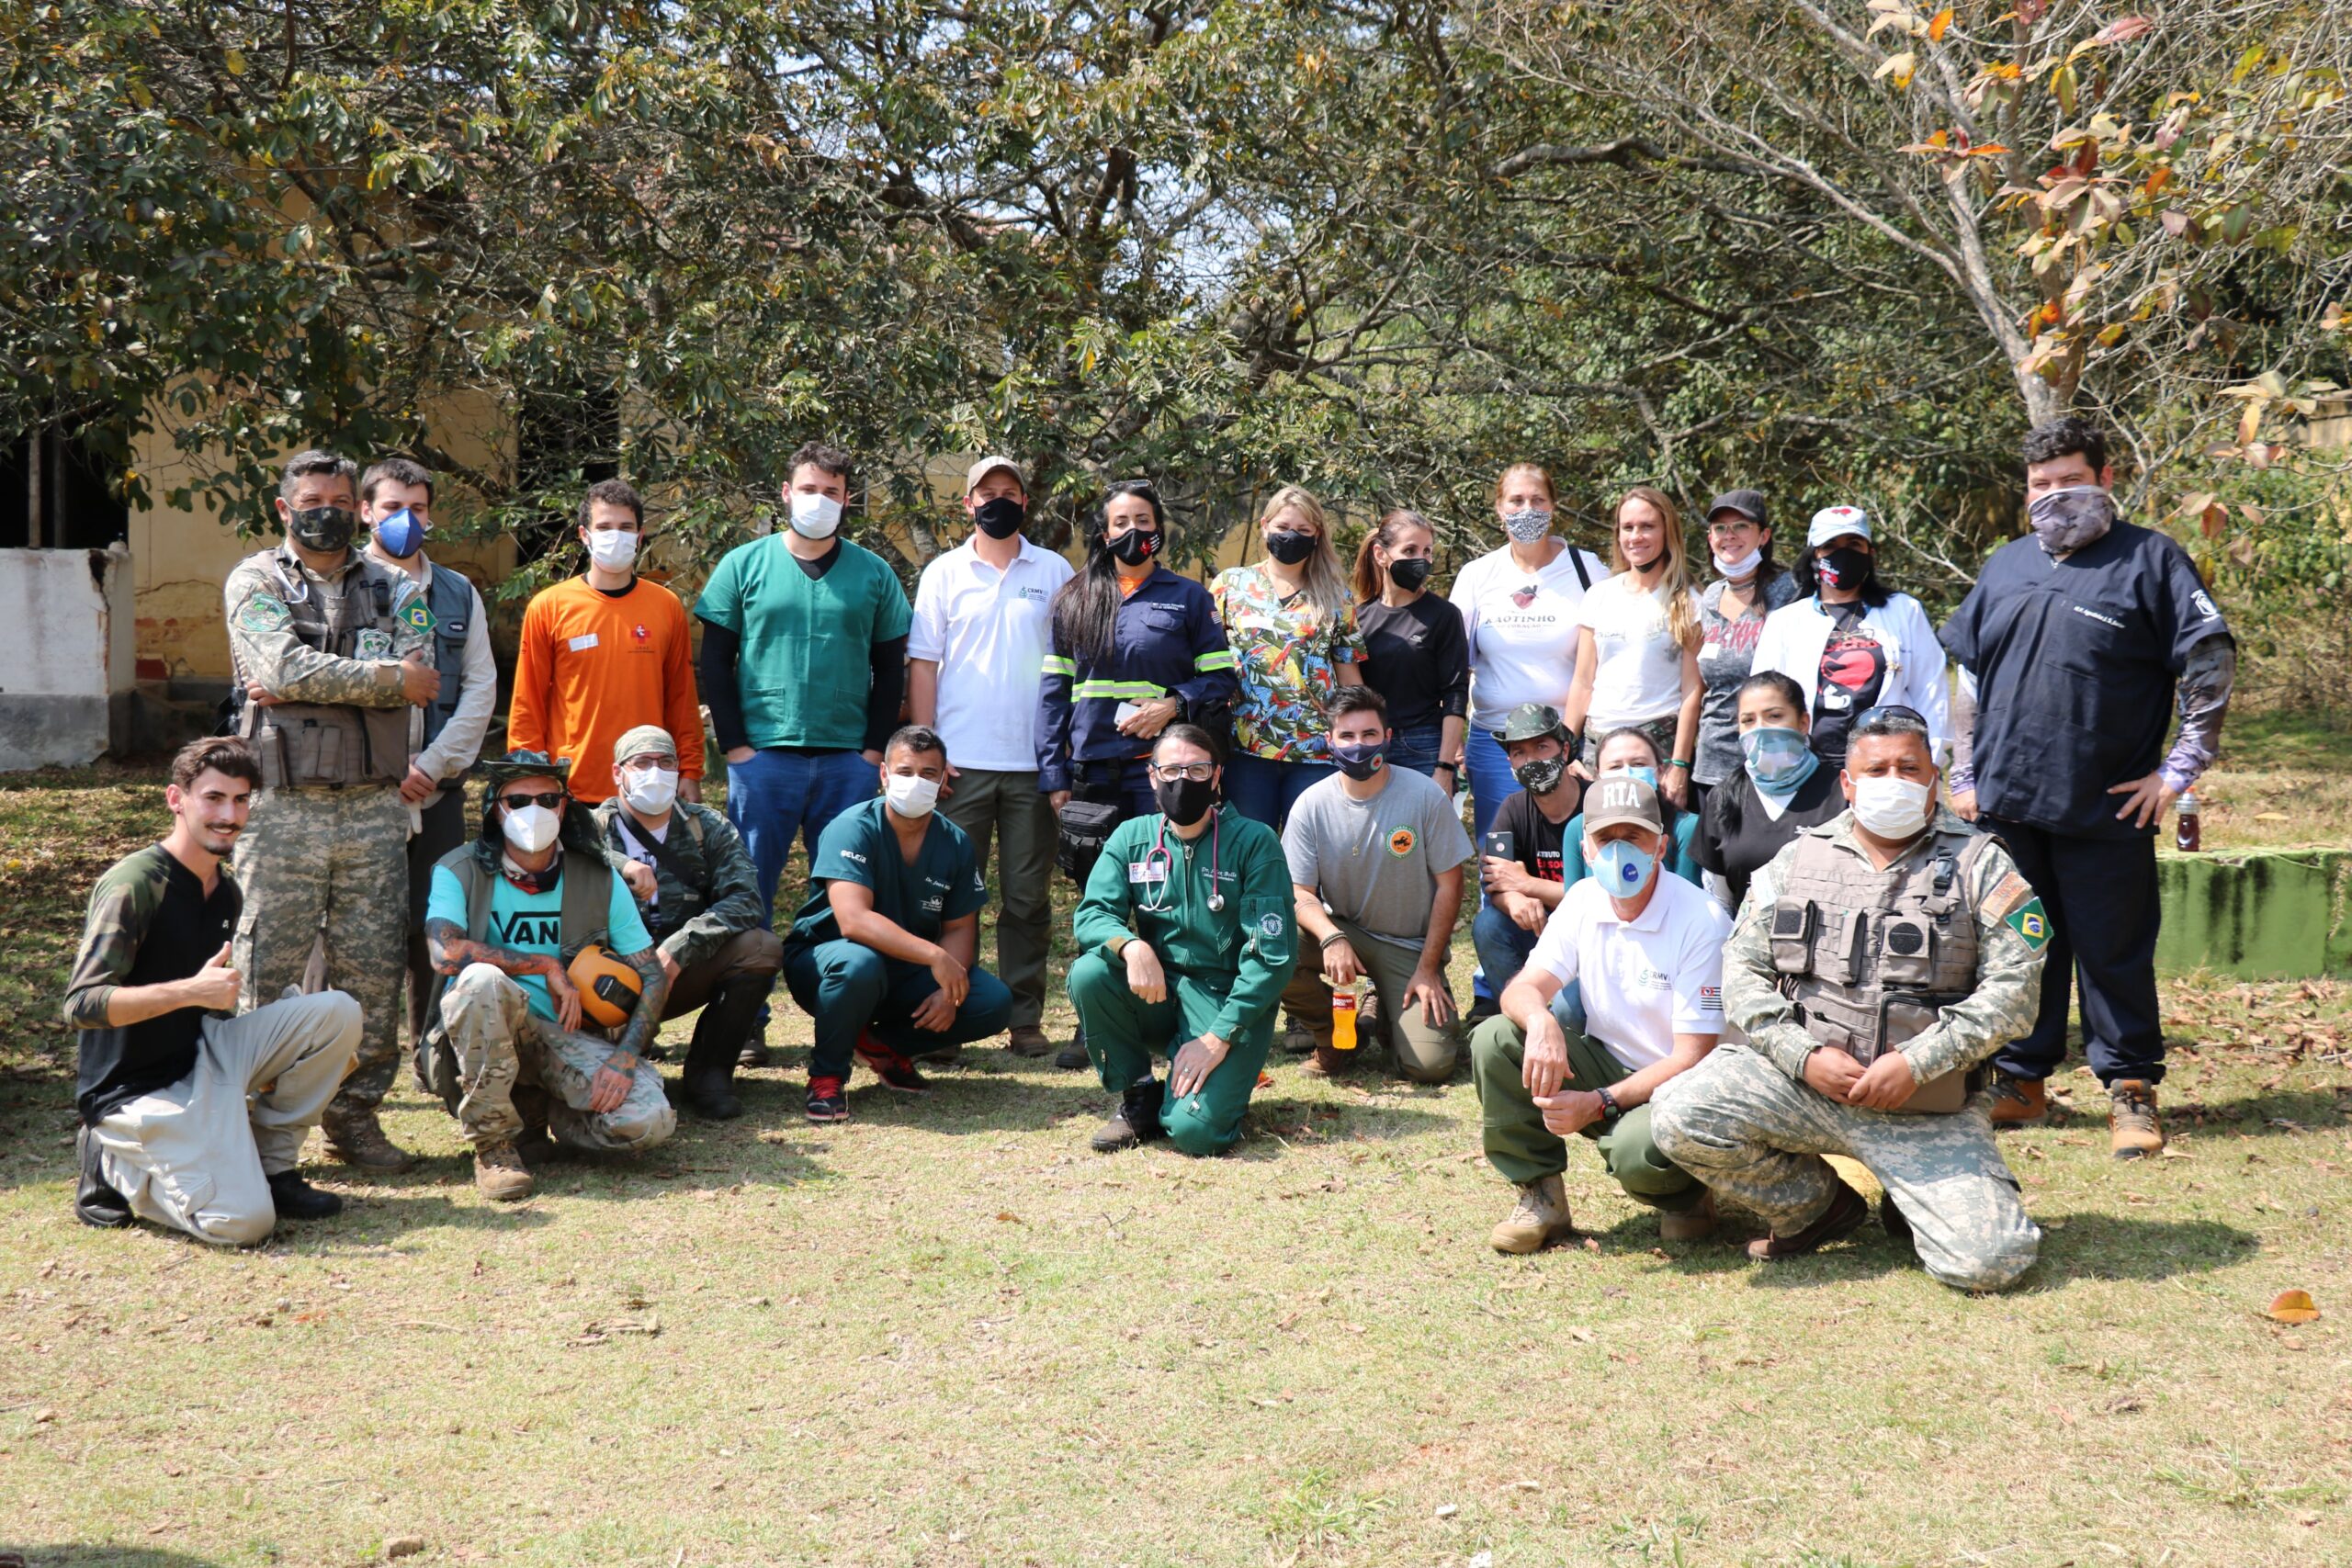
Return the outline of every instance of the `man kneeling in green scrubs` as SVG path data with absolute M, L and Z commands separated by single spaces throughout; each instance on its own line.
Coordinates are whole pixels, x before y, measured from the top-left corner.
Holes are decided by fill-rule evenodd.
M 1595 1144 L 1611 1178 L 1634 1200 L 1661 1211 L 1664 1239 L 1693 1240 L 1712 1231 L 1714 1213 L 1705 1187 L 1659 1152 L 1650 1134 L 1650 1097 L 1667 1081 L 1694 1066 L 1713 1048 L 1722 1025 L 1722 950 L 1730 924 L 1714 898 L 1681 877 L 1660 874 L 1657 856 L 1668 846 L 1657 792 L 1638 776 L 1602 776 L 1586 795 L 1582 852 L 1591 874 L 1571 886 L 1553 912 L 1526 963 L 1498 999 L 1501 1014 L 1482 1023 L 1472 1039 L 1474 1077 L 1482 1108 L 1485 1152 L 1497 1169 L 1521 1189 L 1518 1206 L 1492 1233 L 1489 1245 L 1505 1253 L 1532 1253 L 1571 1234 L 1571 1221 L 1563 1184 L 1567 1134 L 1581 1134 Z M 1578 982 L 1588 1021 L 1584 1032 L 1567 1033 L 1549 1009 L 1554 996 L 1570 981 Z
M 1148 769 L 1159 813 L 1128 820 L 1110 834 L 1072 922 L 1080 955 L 1067 983 L 1102 1086 L 1123 1097 L 1121 1106 L 1092 1137 L 1092 1147 L 1106 1153 L 1165 1135 L 1184 1154 L 1221 1153 L 1238 1140 L 1243 1114 L 1272 1043 L 1279 998 L 1295 967 L 1295 922 L 1289 873 L 1274 831 L 1216 802 L 1221 773 L 1211 736 L 1195 726 L 1175 723 L 1159 733 Z M 1154 1075 L 1154 1052 L 1173 1059 L 1165 1086 Z

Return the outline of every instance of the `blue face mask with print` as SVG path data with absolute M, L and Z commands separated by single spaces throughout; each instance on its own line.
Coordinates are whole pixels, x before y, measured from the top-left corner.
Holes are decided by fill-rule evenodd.
M 379 545 L 390 557 L 403 559 L 414 554 L 425 540 L 426 527 L 411 508 L 403 508 L 376 522 L 373 531 Z
M 1813 774 L 1820 761 L 1810 749 L 1806 735 L 1795 729 L 1779 727 L 1762 727 L 1744 734 L 1740 740 L 1745 766 L 1758 791 L 1776 797 L 1791 795 Z
M 1605 775 L 1621 775 L 1638 779 L 1655 791 L 1658 788 L 1657 768 L 1648 765 L 1621 765 L 1605 770 Z
M 1650 879 L 1655 868 L 1655 857 L 1629 840 L 1620 840 L 1601 845 L 1594 863 L 1596 875 L 1614 897 L 1629 898 L 1639 893 Z

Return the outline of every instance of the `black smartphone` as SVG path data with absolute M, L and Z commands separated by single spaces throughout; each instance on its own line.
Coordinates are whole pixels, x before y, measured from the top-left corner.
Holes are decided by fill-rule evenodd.
M 1488 857 L 1516 861 L 1515 835 L 1507 829 L 1486 833 L 1484 842 L 1484 854 Z

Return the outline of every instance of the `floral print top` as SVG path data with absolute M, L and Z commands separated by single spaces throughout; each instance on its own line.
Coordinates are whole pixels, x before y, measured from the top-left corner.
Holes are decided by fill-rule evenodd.
M 1326 704 L 1339 685 L 1338 667 L 1363 662 L 1367 653 L 1351 605 L 1329 617 L 1307 603 L 1303 594 L 1285 602 L 1278 586 L 1260 566 L 1232 568 L 1219 574 L 1210 587 L 1233 652 L 1242 694 L 1233 719 L 1236 750 L 1273 761 L 1328 761 Z

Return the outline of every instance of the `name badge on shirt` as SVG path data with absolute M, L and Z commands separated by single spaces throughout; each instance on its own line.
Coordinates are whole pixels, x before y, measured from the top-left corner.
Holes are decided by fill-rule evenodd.
M 1139 863 L 1129 863 L 1127 869 L 1128 879 L 1132 883 L 1165 880 L 1168 874 L 1168 866 L 1163 863 L 1148 861 Z
M 599 635 L 593 632 L 570 638 L 567 645 L 570 650 L 574 652 L 584 651 L 596 648 L 599 644 Z
M 389 660 L 391 656 L 391 641 L 388 633 L 377 628 L 367 628 L 358 633 L 356 645 L 355 659 L 361 660 Z

